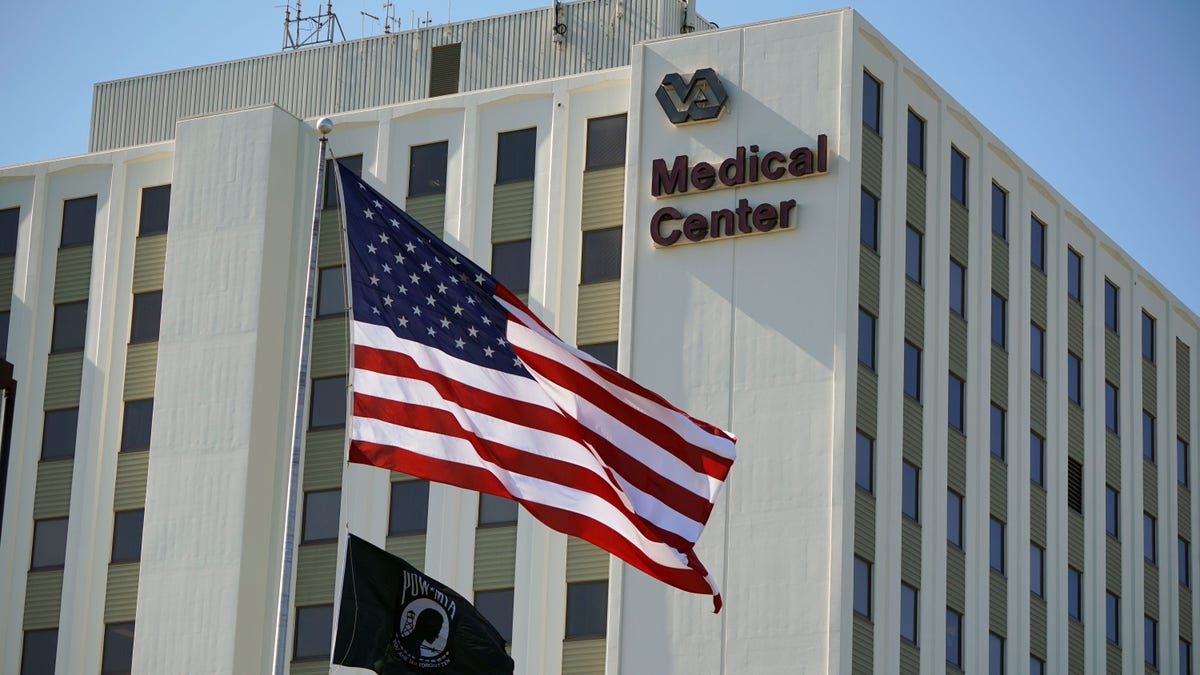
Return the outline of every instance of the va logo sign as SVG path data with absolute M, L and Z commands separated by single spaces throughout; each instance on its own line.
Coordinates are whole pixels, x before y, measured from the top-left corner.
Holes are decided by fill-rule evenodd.
M 656 92 L 656 97 L 669 120 L 676 125 L 692 122 L 710 121 L 718 118 L 724 108 L 728 95 L 713 69 L 703 68 L 695 72 L 689 82 L 685 82 L 682 76 L 677 73 L 666 74 Z

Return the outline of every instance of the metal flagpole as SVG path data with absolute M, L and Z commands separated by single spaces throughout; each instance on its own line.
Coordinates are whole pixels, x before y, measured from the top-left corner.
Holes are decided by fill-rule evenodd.
M 286 497 L 286 514 L 278 620 L 276 634 L 274 674 L 283 675 L 286 667 L 285 657 L 289 608 L 291 601 L 291 584 L 294 561 L 293 557 L 299 471 L 308 385 L 308 376 L 314 308 L 314 298 L 320 218 L 325 196 L 325 161 L 327 149 L 327 134 L 332 131 L 333 123 L 328 117 L 318 120 L 317 129 L 320 134 L 316 193 L 310 239 L 305 298 L 297 383 L 297 392 L 290 460 L 289 479 Z

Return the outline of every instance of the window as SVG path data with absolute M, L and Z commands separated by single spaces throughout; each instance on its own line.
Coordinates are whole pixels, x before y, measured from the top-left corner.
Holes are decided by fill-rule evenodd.
M 503 285 L 515 294 L 528 293 L 529 287 L 531 248 L 531 238 L 510 242 L 494 243 L 492 247 L 492 259 L 491 270 L 494 277 Z
M 871 579 L 872 573 L 871 564 L 862 558 L 854 555 L 854 588 L 853 607 L 856 614 L 870 620 L 871 616 Z
M 424 480 L 404 480 L 391 483 L 391 489 L 388 536 L 402 535 L 423 534 L 427 531 L 429 491 L 429 482 Z M 484 517 L 483 503 L 481 499 L 480 512 L 481 525 Z
M 991 338 L 993 343 L 1001 348 L 1006 349 L 1007 302 L 1005 298 L 993 291 L 991 305 Z
M 0 311 L 0 358 L 7 358 L 7 347 L 9 331 L 10 317 L 10 311 Z
M 457 93 L 459 89 L 461 43 L 453 43 L 432 47 L 430 55 L 430 66 L 429 97 L 435 97 Z
M 1148 616 L 1144 616 L 1145 662 L 1147 666 L 1154 668 L 1158 668 L 1158 648 L 1157 621 Z
M 293 650 L 293 660 L 327 660 L 330 654 L 333 623 L 333 605 L 318 605 L 318 606 L 296 607 L 295 632 Z
M 139 236 L 161 233 L 166 232 L 168 228 L 171 184 L 143 188 L 141 192 L 141 200 L 139 220 Z
M 475 607 L 497 631 L 508 645 L 512 642 L 514 589 L 501 589 L 499 590 L 475 591 L 474 603 Z
M 957 668 L 962 668 L 962 626 L 963 616 L 958 612 L 948 607 L 946 607 L 946 660 L 948 664 Z
M 55 304 L 53 330 L 51 344 L 51 353 L 63 353 L 84 350 L 88 305 L 87 301 Z
M 20 207 L 13 207 L 0 210 L 0 257 L 7 256 L 12 256 L 16 254 L 19 223 Z
M 1192 666 L 1191 643 L 1180 637 L 1179 644 L 1179 671 L 1180 675 L 1192 675 Z
M 585 171 L 624 166 L 625 162 L 627 118 L 625 114 L 588 119 L 587 128 Z
M 20 675 L 47 675 L 55 673 L 58 628 L 25 631 L 22 648 L 21 665 Z
M 97 208 L 97 196 L 92 196 L 66 200 L 63 203 L 63 212 L 60 248 L 91 244 L 93 240 Z
M 1072 567 L 1068 567 L 1068 613 L 1070 618 L 1078 621 L 1082 620 L 1083 599 L 1082 590 L 1082 572 Z
M 1118 394 L 1118 388 L 1111 383 L 1106 381 L 1105 386 L 1105 399 L 1106 403 L 1105 412 L 1105 421 L 1106 429 L 1115 435 L 1119 435 L 1118 412 L 1119 401 Z
M 873 494 L 874 440 L 859 431 L 856 435 L 855 481 L 858 488 L 869 494 Z
M 991 516 L 989 530 L 989 554 L 990 566 L 992 570 L 1003 575 L 1005 572 L 1005 523 Z
M 132 312 L 130 336 L 130 343 L 134 343 L 158 340 L 160 326 L 162 291 L 151 292 L 134 294 Z
M 880 98 L 881 83 L 865 70 L 863 76 L 863 106 L 862 113 L 864 126 L 878 134 L 881 133 L 880 124 Z
M 1044 548 L 1035 543 L 1030 542 L 1030 590 L 1031 594 L 1040 598 L 1044 598 L 1045 583 L 1045 552 Z
M 1182 438 L 1177 438 L 1177 442 L 1176 446 L 1177 452 L 1177 482 L 1184 487 L 1188 487 L 1190 483 L 1189 477 L 1190 465 L 1189 460 L 1188 445 Z
M 919 522 L 919 468 L 905 460 L 902 469 L 902 514 L 915 522 Z
M 964 498 L 960 495 L 952 490 L 947 490 L 947 543 L 961 549 L 963 546 L 963 518 Z
M 949 266 L 949 307 L 951 312 L 965 318 L 966 302 L 966 268 L 954 259 L 950 259 Z
M 117 511 L 114 515 L 114 523 L 111 562 L 115 563 L 136 561 L 140 560 L 144 514 L 144 510 Z
M 570 639 L 579 639 L 603 637 L 606 633 L 608 590 L 608 581 L 567 583 L 566 616 L 565 638 Z
M 1068 355 L 1068 397 L 1071 402 L 1077 405 L 1082 405 L 1082 379 L 1083 375 L 1081 358 L 1069 350 Z
M 1082 515 L 1083 497 L 1083 468 L 1081 463 L 1072 458 L 1068 458 L 1067 465 L 1067 504 L 1070 509 Z
M 1144 558 L 1148 563 L 1157 564 L 1156 540 L 1156 518 L 1148 513 L 1143 512 L 1143 536 Z
M 1106 639 L 1115 645 L 1120 645 L 1120 598 L 1112 592 L 1106 592 Z
M 1005 427 L 1006 411 L 992 402 L 990 416 L 990 449 L 992 455 L 1003 462 L 1006 458 L 1006 431 Z
M 919 402 L 921 398 L 921 350 L 907 341 L 904 344 L 904 394 L 909 397 Z
M 1190 546 L 1189 542 L 1181 537 L 1177 538 L 1177 548 L 1179 584 L 1184 587 L 1190 587 Z
M 1141 350 L 1143 358 L 1150 363 L 1155 363 L 1155 327 L 1156 321 L 1154 317 L 1143 311 L 1141 315 L 1142 321 L 1142 341 Z
M 1031 346 L 1030 357 L 1030 364 L 1032 373 L 1039 377 L 1045 377 L 1045 330 L 1036 324 L 1030 323 L 1030 342 Z
M 862 244 L 872 251 L 878 251 L 878 221 L 879 199 L 863 189 L 860 194 L 860 240 Z
M 1035 269 L 1045 272 L 1046 226 L 1035 216 L 1031 216 L 1031 264 Z
M 1072 248 L 1068 247 L 1067 256 L 1067 271 L 1068 297 L 1077 301 L 1082 301 L 1082 287 L 1083 283 L 1082 274 L 1082 256 Z
M 991 218 L 992 232 L 1001 239 L 1007 242 L 1007 199 L 1008 193 L 993 181 L 992 186 L 992 198 L 991 205 L 992 209 Z
M 1106 534 L 1116 539 L 1119 539 L 1119 491 L 1106 484 Z
M 1151 462 L 1156 462 L 1156 446 L 1155 417 L 1143 409 L 1142 422 L 1142 436 L 1143 454 L 1144 458 Z
M 326 160 L 325 167 L 324 192 L 323 209 L 335 208 L 339 205 L 337 189 L 335 160 Z M 346 166 L 354 175 L 361 176 L 362 172 L 363 156 L 360 154 L 336 158 L 336 161 Z
M 1119 307 L 1119 289 L 1109 280 L 1105 278 L 1105 327 L 1114 332 L 1119 333 L 1118 319 Z
M 1044 480 L 1044 475 L 1045 439 L 1035 432 L 1030 431 L 1030 478 L 1032 483 L 1040 487 L 1045 487 Z
M 505 132 L 498 134 L 497 145 L 496 183 L 501 184 L 534 179 L 535 167 L 537 131 L 536 126 L 531 128 Z
M 1004 667 L 1004 639 L 994 633 L 989 633 L 989 675 L 1001 675 L 1005 672 Z
M 951 164 L 951 181 L 950 188 L 952 201 L 967 206 L 967 157 L 956 148 L 952 146 L 950 162 Z
M 859 311 L 858 332 L 858 362 L 871 370 L 875 370 L 875 342 L 876 318 L 861 307 Z
M 408 196 L 412 197 L 425 195 L 444 194 L 446 190 L 448 151 L 448 141 L 443 141 L 422 145 L 410 147 L 410 167 L 408 189 Z
M 33 547 L 30 570 L 59 569 L 65 565 L 65 559 L 68 524 L 68 518 L 38 520 L 34 521 Z
M 902 582 L 900 598 L 901 605 L 900 628 L 901 638 L 916 644 L 918 637 L 918 590 Z
M 485 493 L 481 493 L 479 503 L 478 526 L 506 526 L 516 524 L 518 516 L 518 503 L 514 500 Z M 427 485 L 426 481 L 406 481 L 410 483 L 418 482 Z M 400 482 L 392 485 L 403 485 L 406 483 Z M 419 525 L 424 530 L 424 522 Z M 428 503 L 426 498 L 422 503 Z
M 609 342 L 581 345 L 578 348 L 602 363 L 615 370 L 617 368 L 618 344 L 616 341 Z
M 124 452 L 131 451 L 150 450 L 152 420 L 153 416 L 153 398 L 134 401 L 126 401 L 124 405 L 124 413 L 120 451 Z
M 322 268 L 319 272 L 316 305 L 316 317 L 340 315 L 345 313 L 346 306 L 345 293 L 345 269 L 340 266 Z
M 584 231 L 582 241 L 581 284 L 619 279 L 621 268 L 621 251 L 622 227 L 617 227 Z
M 336 540 L 339 534 L 340 506 L 341 493 L 340 489 L 306 492 L 304 496 L 304 507 L 301 543 L 316 543 Z
M 906 277 L 919 285 L 923 285 L 923 234 L 908 224 L 906 228 Z
M 965 417 L 965 381 L 950 372 L 948 379 L 948 424 L 959 431 L 964 431 Z
M 311 407 L 309 425 L 311 429 L 317 429 L 343 426 L 345 422 L 346 404 L 346 385 L 345 376 L 313 379 L 310 393 Z
M 1030 675 L 1045 675 L 1045 662 L 1041 659 L 1032 655 L 1029 656 Z
M 76 440 L 78 412 L 78 408 L 45 411 L 41 451 L 41 457 L 43 461 L 74 457 Z
M 101 675 L 118 675 L 131 673 L 132 667 L 132 661 L 135 633 L 135 623 L 121 623 L 105 624 Z
M 909 108 L 908 112 L 907 143 L 908 162 L 918 169 L 925 171 L 925 130 L 926 122 Z

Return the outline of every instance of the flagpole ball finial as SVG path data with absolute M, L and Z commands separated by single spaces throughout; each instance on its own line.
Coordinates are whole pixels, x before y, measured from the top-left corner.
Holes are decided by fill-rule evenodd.
M 334 125 L 331 119 L 327 117 L 324 117 L 317 121 L 317 130 L 323 135 L 329 134 L 332 130 Z

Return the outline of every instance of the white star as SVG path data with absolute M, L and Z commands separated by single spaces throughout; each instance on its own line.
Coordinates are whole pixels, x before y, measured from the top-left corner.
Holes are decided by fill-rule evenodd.
M 379 238 L 382 244 L 383 243 L 388 243 L 389 239 L 387 235 L 383 232 L 379 233 Z
M 395 262 L 399 264 L 403 264 L 405 260 L 404 256 L 402 254 L 398 253 L 393 257 L 395 258 Z
M 419 316 L 421 315 L 421 310 L 419 306 L 414 305 L 413 307 L 412 305 L 412 311 L 414 315 Z
M 389 264 L 384 263 L 382 266 L 382 270 L 386 273 L 391 273 L 392 269 Z
M 468 329 L 469 336 L 473 337 L 473 338 L 477 336 L 479 331 L 473 326 Z
M 379 315 L 380 314 L 380 310 L 376 307 L 372 307 L 373 312 L 375 315 Z
M 484 325 L 491 325 L 491 322 L 489 318 L 485 315 L 484 317 L 483 315 L 483 321 Z
M 440 322 L 443 328 L 449 329 L 451 324 L 450 320 L 446 318 L 442 318 Z
M 468 304 L 472 305 L 476 304 L 473 296 L 467 296 L 467 300 Z
M 372 244 L 368 244 L 367 249 L 369 253 L 374 254 L 375 254 L 377 250 L 375 246 Z
M 394 218 L 390 221 L 393 228 L 398 228 L 400 224 L 400 221 Z
M 373 285 L 377 286 L 379 282 L 379 278 L 377 276 L 373 275 L 369 278 L 371 285 Z
M 419 283 L 419 276 L 415 273 L 411 273 L 409 279 L 415 284 Z
M 455 265 L 459 265 L 460 263 L 459 259 L 455 256 L 451 257 L 450 261 Z
M 358 185 L 358 186 L 360 190 L 364 190 L 366 189 L 363 183 L 359 182 Z
M 442 294 L 446 293 L 448 287 L 443 283 L 439 283 L 437 286 L 438 291 Z
M 439 257 L 435 257 L 434 260 L 437 264 L 441 265 L 443 264 L 441 258 Z
M 436 305 L 436 299 L 432 296 L 427 296 L 426 301 L 427 301 L 427 305 L 432 306 Z
M 463 309 L 460 305 L 457 304 L 452 307 L 452 309 L 456 315 L 461 316 L 464 310 Z
M 389 296 L 385 296 L 384 299 L 384 305 L 390 307 L 393 303 L 393 299 Z
M 403 295 L 407 295 L 408 291 L 407 287 L 403 285 L 400 285 L 397 289 L 399 293 Z
M 514 367 L 516 367 L 520 368 L 522 365 L 521 360 L 520 362 L 519 358 L 515 358 L 514 357 L 513 362 Z
M 398 320 L 398 325 L 399 325 L 406 328 L 408 325 L 408 319 L 405 317 L 400 317 Z
M 487 347 L 484 350 L 484 354 L 489 358 L 493 357 L 494 351 L 491 347 Z
M 459 338 L 455 340 L 455 344 L 457 348 L 462 349 L 463 349 L 465 345 L 465 341 L 460 338 Z
M 428 273 L 432 270 L 432 266 L 425 262 L 426 263 L 422 263 L 421 267 L 424 272 Z
M 411 253 L 415 251 L 415 245 L 411 242 L 407 242 L 405 246 L 406 250 Z
M 367 209 L 368 210 L 364 210 L 364 217 L 368 220 L 373 220 L 374 214 L 371 210 Z
M 436 336 L 436 332 L 434 328 L 430 326 L 427 330 L 429 336 L 434 337 Z
M 373 201 L 373 203 L 376 207 L 377 208 L 381 209 L 384 207 L 383 206 L 378 199 L 377 201 L 377 199 Z
M 484 282 L 484 277 L 482 273 L 476 275 L 475 280 L 476 284 L 483 284 Z
M 451 276 L 450 279 L 451 283 L 455 285 L 459 285 L 459 279 L 455 276 Z
M 507 345 L 507 341 L 502 337 L 499 337 L 497 341 L 498 345 L 502 347 Z

